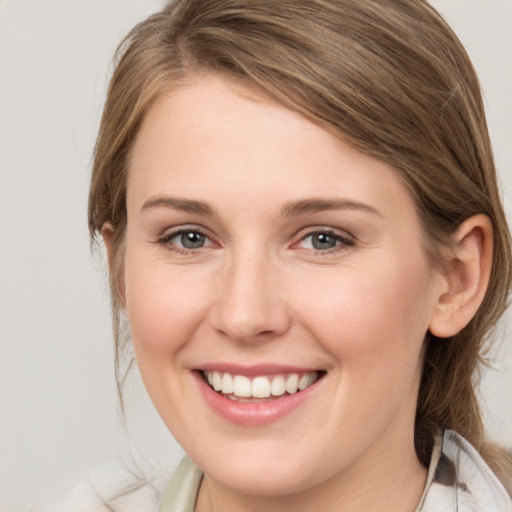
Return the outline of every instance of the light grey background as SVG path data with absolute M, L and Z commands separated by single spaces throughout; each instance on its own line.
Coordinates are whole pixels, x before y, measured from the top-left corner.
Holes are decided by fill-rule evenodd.
M 181 454 L 152 409 L 136 377 L 128 393 L 128 436 L 118 424 L 108 301 L 102 260 L 90 257 L 86 221 L 86 202 L 92 149 L 106 87 L 112 53 L 119 39 L 132 25 L 163 4 L 161 0 L 0 0 L 0 508 L 18 508 L 57 485 L 63 488 L 106 461 L 134 453 L 136 457 L 175 464 Z M 467 48 L 480 75 L 485 94 L 492 137 L 509 213 L 512 209 L 512 0 L 435 0 L 434 4 L 443 12 Z M 508 321 L 500 329 L 501 348 L 494 354 L 497 370 L 486 373 L 483 389 L 487 426 L 494 439 L 512 445 L 512 322 Z

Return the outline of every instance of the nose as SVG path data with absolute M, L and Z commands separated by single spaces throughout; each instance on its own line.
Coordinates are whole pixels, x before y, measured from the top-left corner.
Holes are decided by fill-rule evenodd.
M 220 334 L 234 340 L 245 343 L 258 342 L 275 338 L 285 333 L 290 327 L 290 316 L 284 294 L 281 276 L 277 265 L 272 263 L 271 258 L 267 258 L 253 254 L 242 254 L 232 258 L 222 271 L 218 282 L 217 299 L 210 312 L 212 326 Z

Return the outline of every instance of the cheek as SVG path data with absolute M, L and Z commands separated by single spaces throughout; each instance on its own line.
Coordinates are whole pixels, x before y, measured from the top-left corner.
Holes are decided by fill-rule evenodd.
M 198 269 L 193 273 L 186 269 L 154 261 L 141 251 L 127 250 L 125 269 L 126 310 L 131 328 L 133 340 L 138 357 L 142 350 L 159 354 L 178 350 L 189 338 L 203 318 L 209 293 L 209 281 Z
M 429 324 L 430 306 L 428 301 L 430 284 L 428 268 L 422 258 L 415 262 L 389 258 L 390 264 L 364 265 L 336 272 L 319 279 L 315 283 L 305 282 L 301 291 L 296 290 L 297 304 L 301 310 L 304 324 L 336 359 L 343 365 L 357 364 L 364 375 L 368 371 L 387 372 L 394 367 L 415 365 Z
M 372 272 L 353 269 L 342 278 L 323 283 L 318 281 L 315 287 L 305 286 L 303 291 L 309 294 L 307 314 L 303 315 L 304 325 L 332 356 L 333 364 L 331 376 L 335 383 L 332 403 L 339 405 L 327 411 L 325 417 L 331 432 L 341 432 L 339 436 L 347 436 L 355 443 L 366 443 L 395 417 L 407 418 L 406 425 L 410 424 L 413 420 L 421 370 L 421 355 L 424 338 L 428 325 L 428 308 L 424 300 L 429 287 L 428 274 L 423 268 L 410 265 L 380 265 L 378 271 Z

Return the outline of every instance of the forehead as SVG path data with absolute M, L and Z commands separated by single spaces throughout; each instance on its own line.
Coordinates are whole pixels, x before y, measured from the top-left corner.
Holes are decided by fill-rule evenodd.
M 352 148 L 335 136 L 297 113 L 271 101 L 252 89 L 214 76 L 203 76 L 162 96 L 147 113 L 133 148 L 128 177 L 128 203 L 140 206 L 148 197 L 170 193 L 174 196 L 192 197 L 207 201 L 234 202 L 235 197 L 243 203 L 264 195 L 269 200 L 284 201 L 302 199 L 313 196 L 333 198 L 349 196 L 377 203 L 387 202 L 391 208 L 399 198 L 413 208 L 412 198 L 395 171 L 391 167 Z

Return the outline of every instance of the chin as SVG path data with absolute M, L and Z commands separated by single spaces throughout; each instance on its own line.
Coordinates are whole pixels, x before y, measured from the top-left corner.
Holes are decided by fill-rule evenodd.
M 285 431 L 281 431 L 274 439 L 246 441 L 234 440 L 228 444 L 219 441 L 215 442 L 211 437 L 207 440 L 210 446 L 217 445 L 217 450 L 211 450 L 204 443 L 202 449 L 196 444 L 188 453 L 197 465 L 211 478 L 219 484 L 241 494 L 267 496 L 282 496 L 294 494 L 327 480 L 340 468 L 338 458 L 320 457 L 309 450 L 304 451 L 297 440 L 284 440 Z
M 210 464 L 204 468 L 205 473 L 220 484 L 238 493 L 250 495 L 272 496 L 291 495 L 314 485 L 310 471 L 304 471 L 304 466 L 298 467 L 293 463 L 280 461 L 273 458 L 262 461 L 253 461 L 249 462 L 243 461 L 225 461 L 221 464 Z

